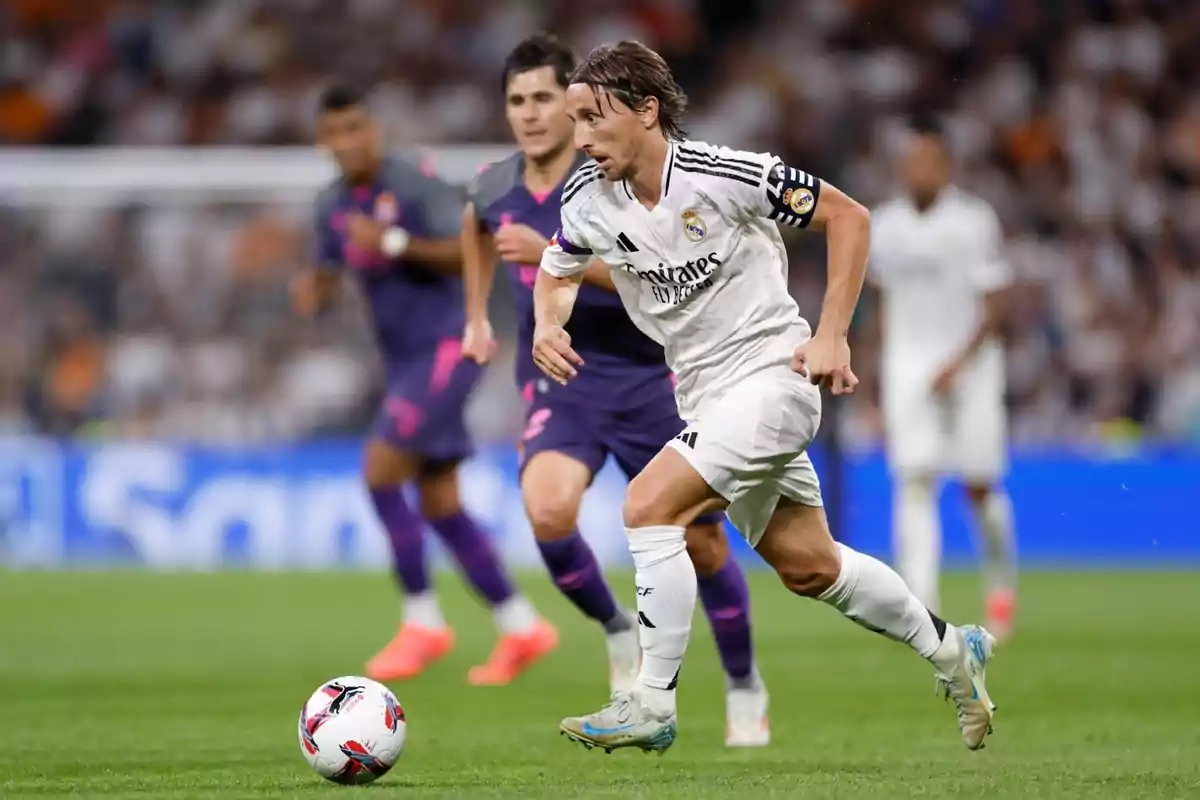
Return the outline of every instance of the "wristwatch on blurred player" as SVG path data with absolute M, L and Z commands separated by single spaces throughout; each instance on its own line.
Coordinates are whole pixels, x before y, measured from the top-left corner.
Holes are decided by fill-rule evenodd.
M 397 226 L 393 226 L 386 229 L 382 235 L 380 245 L 382 253 L 391 259 L 398 259 L 407 251 L 411 238 L 407 231 Z

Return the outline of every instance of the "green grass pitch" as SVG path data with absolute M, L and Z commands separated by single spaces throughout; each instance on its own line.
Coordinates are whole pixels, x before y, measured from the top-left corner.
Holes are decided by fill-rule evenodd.
M 729 752 L 723 748 L 723 683 L 707 627 L 699 617 L 680 685 L 680 739 L 661 760 L 630 751 L 588 752 L 557 735 L 558 718 L 599 708 L 607 693 L 600 631 L 577 616 L 540 574 L 524 575 L 524 587 L 562 632 L 561 649 L 511 688 L 467 688 L 464 674 L 493 644 L 488 615 L 449 575 L 439 578 L 446 611 L 460 634 L 457 651 L 422 679 L 395 687 L 409 719 L 408 745 L 395 770 L 373 786 L 357 789 L 328 785 L 309 770 L 298 750 L 295 724 L 300 704 L 323 679 L 354 673 L 394 629 L 397 604 L 384 574 L 261 575 L 257 574 L 0 573 L 0 797 L 241 798 L 317 798 L 364 791 L 366 797 L 655 798 L 853 798 L 876 797 L 1147 798 L 1200 797 L 1200 573 L 1029 573 L 1023 577 L 1021 630 L 995 660 L 989 685 L 999 708 L 995 735 L 982 753 L 966 752 L 954 726 L 952 707 L 935 698 L 930 669 L 904 648 L 846 623 L 826 607 L 791 597 L 766 573 L 751 576 L 759 660 L 772 694 L 773 744 L 765 750 Z M 970 576 L 951 576 L 946 590 L 950 618 L 975 617 L 976 583 Z M 628 576 L 616 576 L 617 585 L 632 588 Z

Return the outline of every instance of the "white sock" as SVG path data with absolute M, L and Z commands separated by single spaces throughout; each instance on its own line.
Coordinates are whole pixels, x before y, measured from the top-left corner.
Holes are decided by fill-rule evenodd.
M 840 544 L 841 566 L 837 581 L 817 599 L 836 608 L 853 621 L 866 628 L 908 645 L 924 658 L 933 660 L 944 643 L 931 614 L 907 587 L 897 573 L 880 561 Z
M 978 528 L 982 534 L 983 572 L 983 584 L 986 595 L 998 591 L 1011 591 L 1015 589 L 1017 572 L 1015 540 L 1013 527 L 1011 502 L 1006 490 L 997 486 L 989 492 L 981 507 L 976 507 Z
M 538 618 L 532 605 L 523 595 L 514 593 L 511 597 L 493 608 L 494 623 L 499 631 L 504 634 L 519 634 L 531 632 L 537 626 Z
M 898 480 L 894 500 L 894 516 L 893 537 L 896 570 L 911 590 L 927 608 L 936 611 L 939 606 L 939 582 L 941 547 L 941 533 L 935 481 L 931 478 L 918 478 L 906 477 Z
M 403 599 L 402 610 L 402 618 L 405 623 L 410 623 L 427 629 L 444 629 L 446 625 L 436 593 L 430 589 L 419 594 L 408 595 Z
M 686 551 L 685 530 L 682 526 L 649 526 L 627 530 L 636 572 L 639 635 L 643 656 L 638 682 L 644 706 L 656 717 L 665 718 L 675 714 L 675 685 L 687 646 L 697 598 L 697 581 L 694 566 Z

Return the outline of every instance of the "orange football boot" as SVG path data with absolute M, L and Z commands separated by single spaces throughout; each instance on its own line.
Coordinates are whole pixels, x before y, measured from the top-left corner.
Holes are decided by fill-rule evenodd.
M 366 666 L 366 677 L 382 682 L 404 680 L 416 677 L 429 666 L 449 653 L 454 644 L 454 633 L 448 628 L 429 628 L 406 622 L 397 634 Z
M 1016 607 L 1015 591 L 1008 589 L 1000 589 L 989 593 L 985 602 L 986 628 L 999 642 L 1008 639 L 1012 633 Z
M 486 662 L 470 669 L 467 682 L 475 686 L 496 686 L 509 684 L 531 665 L 555 649 L 558 643 L 557 630 L 545 620 L 538 620 L 533 629 L 525 633 L 512 633 L 502 635 Z

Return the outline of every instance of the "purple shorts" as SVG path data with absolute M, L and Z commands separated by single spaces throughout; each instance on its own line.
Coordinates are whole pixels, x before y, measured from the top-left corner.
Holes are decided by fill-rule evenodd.
M 672 382 L 669 378 L 642 390 L 628 407 L 615 410 L 585 406 L 574 398 L 557 397 L 553 387 L 546 393 L 533 395 L 527 410 L 526 425 L 520 446 L 522 468 L 539 452 L 555 452 L 564 454 L 583 463 L 593 476 L 599 472 L 610 454 L 629 480 L 639 474 L 661 449 L 687 426 L 679 416 Z M 715 513 L 702 515 L 695 523 L 702 524 L 718 523 L 724 515 Z M 531 396 L 527 386 L 526 397 Z
M 470 456 L 473 450 L 464 417 L 466 404 L 483 370 L 474 361 L 461 359 L 461 345 L 459 339 L 445 339 L 428 357 L 387 364 L 387 394 L 371 430 L 371 436 L 407 453 L 418 455 L 430 461 L 456 463 Z

